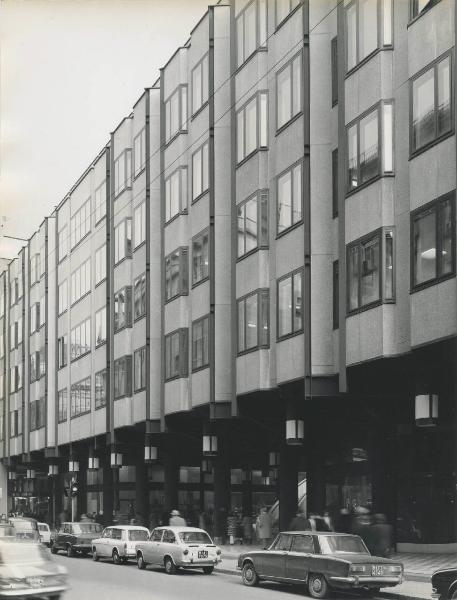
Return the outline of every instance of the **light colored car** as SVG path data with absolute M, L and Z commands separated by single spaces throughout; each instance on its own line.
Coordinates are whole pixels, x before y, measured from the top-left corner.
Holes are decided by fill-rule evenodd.
M 51 532 L 48 524 L 44 523 L 38 522 L 38 529 L 40 537 L 41 542 L 49 547 L 51 544 Z
M 149 540 L 149 531 L 147 528 L 135 525 L 119 525 L 105 528 L 100 538 L 92 540 L 92 557 L 95 562 L 102 558 L 109 558 L 116 564 L 120 564 L 130 559 L 136 559 L 136 543 Z
M 45 597 L 57 600 L 68 587 L 67 570 L 53 560 L 48 549 L 38 542 L 26 539 L 2 538 L 0 542 L 0 598 L 31 598 L 40 599 Z
M 180 568 L 202 568 L 205 574 L 211 574 L 216 566 L 221 560 L 221 550 L 213 542 L 207 532 L 201 529 L 189 527 L 168 526 L 155 528 L 147 541 L 136 543 L 136 554 L 138 569 L 145 569 L 147 565 L 163 566 L 168 574 L 174 574 Z

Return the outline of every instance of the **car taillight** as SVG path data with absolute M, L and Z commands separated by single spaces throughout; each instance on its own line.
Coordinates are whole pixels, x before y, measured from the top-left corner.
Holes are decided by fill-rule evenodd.
M 351 565 L 350 570 L 351 573 L 364 573 L 366 570 L 366 566 L 364 565 Z
M 187 555 L 189 554 L 189 550 L 187 548 L 183 550 L 183 555 Z
M 216 551 L 217 556 L 218 555 L 221 555 L 221 549 L 218 548 Z
M 124 551 L 127 551 L 127 543 L 124 543 Z

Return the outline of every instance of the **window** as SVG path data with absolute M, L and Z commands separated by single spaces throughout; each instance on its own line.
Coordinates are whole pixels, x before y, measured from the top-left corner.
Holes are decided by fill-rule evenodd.
M 434 283 L 455 273 L 455 208 L 454 193 L 442 197 L 432 203 L 413 212 L 411 217 L 412 269 L 412 288 Z
M 142 274 L 134 280 L 134 320 L 138 319 L 142 317 L 146 314 L 146 274 Z
M 22 364 L 19 364 L 10 368 L 10 392 L 19 391 L 22 387 Z
M 338 49 L 337 36 L 331 40 L 331 62 L 332 84 L 332 107 L 338 104 Z
M 348 191 L 354 190 L 381 175 L 393 172 L 393 104 L 384 102 L 347 127 L 348 169 Z
M 1 277 L 0 280 L 0 318 L 4 316 L 5 312 L 5 296 L 4 292 L 5 286 L 5 277 Z
M 194 285 L 208 278 L 209 276 L 209 232 L 206 230 L 194 238 L 192 242 L 192 283 Z
M 10 282 L 9 286 L 10 290 L 10 306 L 12 306 L 17 302 L 18 298 L 18 293 L 17 295 L 18 287 L 18 279 L 16 278 L 11 281 Z
M 106 194 L 106 181 L 105 181 L 97 187 L 95 191 L 95 223 L 98 224 L 102 218 L 106 216 L 106 201 L 107 203 Z
M 91 350 L 91 320 L 89 318 L 72 329 L 70 335 L 70 357 L 71 361 L 77 360 Z
M 17 323 L 17 334 L 16 332 L 17 340 L 17 346 L 22 343 L 23 339 L 23 338 L 22 317 L 19 317 Z
M 332 215 L 335 219 L 338 215 L 338 149 L 334 149 L 332 152 Z
M 134 388 L 135 392 L 145 389 L 146 385 L 146 347 L 144 347 L 139 349 L 134 352 Z
M 301 0 L 276 0 L 275 5 L 276 3 L 276 26 L 278 27 L 295 8 L 301 4 Z
M 58 286 L 58 314 L 60 315 L 67 310 L 68 306 L 68 284 L 66 279 Z
M 267 92 L 259 92 L 244 105 L 236 114 L 237 157 L 238 164 L 258 149 L 267 147 Z
M 140 205 L 135 208 L 134 213 L 134 242 L 135 248 L 145 241 L 146 237 L 146 205 L 144 201 Z
M 96 338 L 95 339 L 95 343 L 96 347 L 106 342 L 107 337 L 106 328 L 106 324 L 107 320 L 106 315 L 106 305 L 104 307 L 97 311 L 95 315 L 95 323 L 96 329 L 95 334 Z
M 10 412 L 10 438 L 18 436 L 22 434 L 22 409 L 17 409 L 19 410 L 14 410 Z
M 105 368 L 104 370 L 100 371 L 95 374 L 95 409 L 97 409 L 105 406 L 106 404 L 107 377 L 107 372 Z
M 71 303 L 72 305 L 85 295 L 90 292 L 91 286 L 91 268 L 90 257 L 77 269 L 71 274 Z
M 125 396 L 131 396 L 132 392 L 132 356 L 125 356 L 114 361 L 114 398 L 116 399 Z
M 67 420 L 68 404 L 68 392 L 66 388 L 58 391 L 58 422 L 61 423 Z
M 209 366 L 209 317 L 207 316 L 192 323 L 192 371 L 202 368 Z
M 237 217 L 238 237 L 237 256 L 241 257 L 255 249 L 261 247 L 268 247 L 268 190 L 257 192 L 251 197 L 237 205 Z
M 439 2 L 439 0 L 411 0 L 410 4 L 411 12 L 411 19 L 415 18 L 424 12 L 428 10 Z
M 259 47 L 265 47 L 267 40 L 267 13 L 266 0 L 252 0 L 240 13 L 236 19 L 236 34 L 237 56 L 237 67 L 241 66 Z
M 333 262 L 333 329 L 338 329 L 339 325 L 339 264 L 338 260 Z
M 95 286 L 106 278 L 106 244 L 97 249 L 95 253 Z
M 71 248 L 73 249 L 90 231 L 90 224 L 91 208 L 90 197 L 75 213 L 71 218 L 70 223 L 70 228 Z
M 146 155 L 146 130 L 147 129 L 143 128 L 134 139 L 134 177 L 136 177 L 142 172 L 145 167 Z
M 240 353 L 260 347 L 269 347 L 269 289 L 257 291 L 243 298 L 238 301 L 238 353 Z
M 302 163 L 300 162 L 287 170 L 277 178 L 277 234 L 281 233 L 302 220 L 303 216 L 303 197 L 302 174 Z
M 30 402 L 30 431 L 37 430 L 45 426 L 45 407 L 44 398 L 42 398 L 37 400 Z
M 59 369 L 67 365 L 68 347 L 67 335 L 66 334 L 58 338 L 58 367 Z
M 167 222 L 180 213 L 187 210 L 187 167 L 180 167 L 171 174 L 165 181 L 165 221 Z
M 452 66 L 451 55 L 449 54 L 431 65 L 423 72 L 412 79 L 411 88 L 412 99 L 411 146 L 411 153 L 418 151 L 453 131 L 452 102 Z
M 188 330 L 183 328 L 165 336 L 165 379 L 168 380 L 180 377 L 188 377 Z
M 348 72 L 358 64 L 371 55 L 379 47 L 379 43 L 383 46 L 388 46 L 392 45 L 392 0 L 354 0 L 346 6 L 346 67 Z
M 176 135 L 187 130 L 187 85 L 180 85 L 165 102 L 165 142 L 167 143 Z
M 40 280 L 40 271 L 41 269 L 40 264 L 41 258 L 39 252 L 31 257 L 30 262 L 30 285 L 33 285 Z M 18 292 L 18 298 L 21 296 Z
M 196 113 L 208 100 L 208 83 L 209 79 L 208 70 L 208 54 L 206 54 L 192 70 L 192 114 Z
M 393 229 L 381 229 L 372 234 L 352 243 L 347 246 L 348 303 L 348 312 L 368 307 L 384 301 L 393 301 L 394 297 L 393 284 L 394 280 L 393 247 Z
M 126 327 L 132 327 L 132 290 L 131 286 L 126 286 L 114 294 L 114 331 L 115 333 Z
M 42 327 L 46 322 L 46 298 L 44 295 L 40 300 L 40 310 L 39 308 L 40 314 L 40 321 L 39 326 Z
M 40 352 L 33 352 L 30 356 L 30 381 L 33 382 L 39 380 L 40 376 Z
M 126 189 L 130 189 L 131 187 L 132 154 L 132 150 L 129 148 L 123 151 L 114 162 L 115 188 L 114 192 L 115 198 Z
M 276 90 L 277 94 L 276 103 L 277 111 L 276 115 L 277 121 L 277 129 L 280 129 L 294 117 L 302 111 L 302 56 L 300 52 L 278 72 L 276 76 Z
M 312 536 L 308 535 L 293 535 L 292 538 L 292 544 L 291 551 L 296 552 L 310 554 L 314 554 L 314 545 Z
M 68 241 L 67 226 L 65 225 L 58 233 L 58 258 L 59 262 L 63 260 L 67 255 L 68 251 Z
M 180 295 L 184 295 L 188 293 L 188 248 L 179 248 L 165 258 L 165 300 L 168 301 Z
M 2 331 L 0 331 L 0 358 L 3 358 L 5 354 L 4 335 Z
M 132 243 L 131 220 L 129 218 L 124 220 L 118 225 L 115 227 L 114 232 L 115 236 L 114 259 L 115 264 L 116 264 L 125 258 L 132 258 Z
M 40 329 L 40 303 L 34 303 L 30 309 L 30 332 L 32 333 Z M 59 291 L 60 293 L 60 288 Z
M 209 185 L 208 169 L 209 167 L 208 148 L 209 146 L 207 140 L 192 156 L 192 199 L 194 200 L 209 189 Z
M 91 409 L 91 376 L 71 385 L 70 395 L 71 403 L 71 416 L 74 417 L 89 412 Z
M 301 269 L 278 280 L 277 285 L 278 326 L 278 339 L 282 337 L 301 332 L 303 329 L 303 271 Z

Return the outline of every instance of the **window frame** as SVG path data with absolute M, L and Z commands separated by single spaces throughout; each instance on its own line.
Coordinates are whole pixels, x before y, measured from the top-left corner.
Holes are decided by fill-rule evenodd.
M 237 262 L 249 256 L 259 250 L 269 248 L 269 192 L 268 188 L 258 190 L 240 202 L 236 205 L 237 215 L 237 241 L 236 248 L 237 256 L 236 258 Z M 257 206 L 257 243 L 255 247 L 243 252 L 243 254 L 238 254 L 239 248 L 239 239 L 240 231 L 238 227 L 238 218 L 239 220 L 238 210 L 250 202 L 255 199 L 256 200 Z M 246 211 L 243 218 L 244 226 L 243 231 L 244 247 L 246 250 Z M 265 211 L 265 231 L 262 230 L 262 222 L 263 211 Z
M 113 389 L 113 393 L 114 401 L 125 397 L 131 397 L 133 393 L 132 368 L 132 355 L 124 355 L 114 360 L 113 370 L 114 378 Z M 116 373 L 116 369 L 119 368 L 119 365 L 124 365 L 123 369 L 125 373 L 125 384 L 122 390 L 119 389 L 119 380 L 120 372 Z M 118 381 L 116 385 L 116 375 L 118 377 Z
M 131 259 L 133 255 L 132 222 L 132 217 L 126 217 L 119 222 L 114 228 L 114 266 L 116 266 L 126 259 Z M 119 234 L 115 232 L 118 232 L 122 226 L 124 229 L 124 242 L 123 255 L 119 257 L 119 242 L 118 238 Z M 128 222 L 130 222 L 130 240 L 128 237 Z M 116 252 L 117 254 L 117 260 L 116 257 Z
M 193 321 L 192 320 L 191 337 L 191 361 L 192 373 L 197 372 L 206 368 L 209 368 L 211 360 L 210 351 L 210 339 L 211 335 L 210 330 L 210 321 L 211 315 L 207 314 L 203 316 Z M 196 328 L 202 324 L 202 355 L 205 356 L 205 351 L 204 322 L 207 321 L 207 331 L 206 346 L 207 362 L 197 365 L 196 362 L 196 358 L 194 361 L 194 335 Z
M 333 323 L 333 330 L 339 329 L 339 260 L 334 260 L 332 263 L 332 280 L 333 284 L 332 293 L 332 301 Z
M 303 99 L 304 94 L 303 93 L 303 51 L 300 49 L 296 54 L 289 59 L 275 74 L 275 84 L 276 100 L 275 105 L 276 135 L 280 133 L 289 126 L 292 122 L 303 114 L 303 108 L 304 104 Z M 283 123 L 279 126 L 279 93 L 278 78 L 286 69 L 290 69 L 290 117 Z M 300 64 L 299 74 L 300 73 L 299 91 L 300 97 L 300 104 L 298 112 L 293 113 L 294 93 L 294 88 L 293 63 L 298 57 Z
M 145 390 L 146 388 L 147 352 L 146 346 L 142 346 L 144 347 L 139 348 L 134 351 L 133 370 L 133 389 L 134 393 L 136 393 Z M 138 386 L 136 374 L 137 376 L 137 358 L 140 357 L 140 381 Z
M 92 329 L 91 322 L 91 317 L 89 316 L 71 328 L 70 333 L 70 363 L 72 363 L 87 355 L 91 352 L 92 347 L 91 346 Z M 81 340 L 81 327 L 84 326 L 84 334 L 86 338 L 86 323 L 89 322 L 89 337 L 88 350 L 86 350 L 82 353 L 76 356 L 76 332 L 75 335 L 75 355 L 73 358 L 71 350 L 73 342 L 72 341 L 72 334 L 76 329 L 80 329 L 79 335 Z M 78 345 L 81 347 L 81 344 Z
M 114 321 L 113 330 L 114 334 L 116 334 L 124 329 L 132 327 L 132 311 L 132 298 L 133 300 L 132 286 L 126 285 L 121 288 L 114 293 L 113 298 L 113 317 Z M 124 299 L 125 309 L 124 313 L 125 317 L 123 322 L 119 326 L 119 316 L 118 319 L 118 323 L 116 326 L 116 298 L 120 293 L 124 293 Z
M 191 204 L 196 202 L 204 195 L 210 191 L 210 167 L 209 140 L 207 139 L 192 153 L 191 160 L 191 191 L 192 197 Z M 201 165 L 200 172 L 201 188 L 199 192 L 195 194 L 194 191 L 194 159 L 198 153 L 200 156 Z M 205 154 L 204 150 L 205 146 L 207 148 L 206 153 L 207 157 L 207 161 L 203 160 Z M 206 165 L 206 187 L 204 186 L 205 172 L 205 163 Z
M 62 369 L 68 365 L 68 337 L 67 333 L 63 333 L 62 335 L 58 337 L 57 342 L 57 362 L 58 370 Z
M 303 224 L 304 222 L 304 165 L 303 159 L 300 159 L 278 174 L 275 178 L 276 208 L 276 237 L 278 238 L 284 235 L 293 229 Z M 291 174 L 291 194 L 292 202 L 291 211 L 292 221 L 289 226 L 280 231 L 279 230 L 279 180 L 290 172 Z M 296 204 L 294 200 L 294 172 L 297 166 L 301 166 L 301 218 L 294 223 L 293 220 L 294 208 Z
M 189 374 L 189 332 L 188 328 L 180 328 L 167 333 L 164 337 L 164 362 L 165 366 L 164 375 L 165 383 L 180 378 L 188 378 Z M 178 336 L 179 358 L 178 374 L 170 374 L 171 370 L 167 362 L 169 357 L 171 359 L 171 343 L 173 336 Z M 170 357 L 167 356 L 168 352 L 170 348 Z
M 95 347 L 96 349 L 106 344 L 107 340 L 106 316 L 106 304 L 104 306 L 95 311 Z M 105 337 L 100 341 L 98 341 L 98 329 L 97 316 L 101 314 L 100 321 L 102 325 L 102 334 L 104 330 Z
M 236 70 L 240 69 L 259 51 L 264 51 L 267 49 L 268 35 L 268 2 L 265 0 L 250 0 L 238 13 L 235 18 L 235 25 L 234 29 L 235 41 L 235 58 Z M 246 55 L 245 47 L 246 45 L 245 41 L 246 37 L 245 30 L 245 14 L 252 4 L 256 5 L 255 11 L 256 29 L 256 37 L 254 50 L 248 55 Z M 261 33 L 260 29 L 260 20 L 261 16 L 260 11 L 260 3 L 263 2 L 265 9 L 265 41 L 262 45 L 260 38 Z M 238 49 L 238 26 L 240 19 L 243 19 L 243 56 L 241 61 L 240 59 Z
M 189 252 L 188 247 L 181 246 L 164 257 L 164 302 L 165 304 L 172 301 L 180 296 L 187 296 L 189 293 Z M 179 267 L 178 282 L 178 290 L 175 294 L 168 296 L 168 290 L 169 286 L 168 279 L 168 272 L 170 271 L 171 267 L 167 264 L 176 253 L 178 254 L 178 263 Z
M 68 421 L 68 388 L 65 388 L 58 390 L 58 421 L 59 424 Z
M 174 89 L 163 102 L 164 109 L 165 131 L 165 146 L 167 146 L 178 136 L 183 133 L 187 133 L 188 117 L 188 84 L 180 83 Z M 179 121 L 178 130 L 171 132 L 171 119 L 168 106 L 171 106 L 171 101 L 173 96 L 178 93 L 179 95 L 178 107 L 179 113 Z M 185 119 L 183 119 L 183 108 L 185 105 Z M 184 93 L 185 99 L 183 102 L 183 90 L 186 89 L 185 95 Z M 170 131 L 166 130 L 170 127 Z
M 83 204 L 76 210 L 74 214 L 70 216 L 70 253 L 91 233 L 91 199 L 90 195 Z M 81 214 L 84 210 L 85 217 L 84 222 L 87 228 L 81 236 L 81 233 L 83 221 L 81 219 Z M 79 233 L 80 237 L 77 236 L 78 227 L 77 222 L 77 216 L 79 216 Z
M 132 189 L 132 148 L 125 148 L 116 158 L 113 165 L 114 169 L 114 201 L 126 190 Z M 117 189 L 118 177 L 118 163 L 122 160 L 123 162 L 124 178 L 123 176 L 122 184 Z M 130 173 L 128 173 L 130 164 Z M 126 158 L 129 156 L 131 158 Z
M 133 301 L 133 321 L 134 323 L 146 316 L 147 304 L 147 297 L 146 290 L 147 276 L 146 271 L 136 277 L 134 281 L 132 295 L 133 293 L 132 303 Z M 136 313 L 137 302 L 137 298 L 136 294 L 137 290 L 137 284 L 139 284 L 140 293 L 139 295 L 140 301 L 139 301 L 141 310 L 139 314 Z
M 275 0 L 275 22 L 276 32 L 303 4 L 302 0 L 298 0 L 296 6 L 289 8 L 289 12 L 278 22 L 278 11 L 277 9 L 278 1 L 281 2 L 287 1 L 285 0 Z M 291 7 L 293 0 L 286 0 L 289 2 L 289 7 Z
M 95 222 L 96 227 L 106 216 L 106 178 L 102 183 L 97 186 L 94 191 L 94 198 L 95 210 L 94 214 Z M 99 203 L 99 193 L 102 189 L 104 187 L 105 192 L 102 196 Z
M 164 213 L 165 217 L 164 224 L 166 226 L 181 214 L 188 214 L 188 169 L 187 165 L 180 165 L 165 178 L 164 184 L 165 188 L 164 201 Z M 172 214 L 171 209 L 171 179 L 178 174 L 179 180 L 179 204 L 178 211 Z M 167 218 L 167 210 L 169 215 Z
M 107 276 L 106 266 L 107 260 L 107 247 L 105 242 L 101 246 L 96 249 L 95 254 L 95 288 L 104 281 L 106 280 Z M 98 278 L 98 262 L 97 257 L 101 254 L 100 264 L 102 271 L 101 276 L 102 277 Z
M 75 305 L 82 299 L 90 293 L 92 288 L 92 272 L 91 257 L 89 257 L 73 271 L 71 272 L 70 277 L 70 309 Z M 81 275 L 84 266 L 84 275 L 85 279 L 84 282 L 86 285 L 87 271 L 87 267 L 89 270 L 89 287 L 81 294 L 81 284 L 82 280 Z M 76 273 L 79 272 L 80 288 L 80 295 L 73 300 L 73 285 L 76 289 Z M 73 276 L 75 276 L 75 279 L 73 283 Z
M 191 266 L 191 278 L 192 282 L 191 285 L 192 289 L 206 281 L 208 281 L 210 277 L 211 265 L 210 266 L 211 256 L 210 231 L 208 227 L 203 230 L 194 236 L 192 238 Z M 194 258 L 194 244 L 199 238 L 203 239 L 206 234 L 207 240 L 207 255 L 208 259 L 207 274 L 200 278 L 201 279 L 194 280 L 194 270 L 193 266 Z
M 331 107 L 333 108 L 338 105 L 338 46 L 338 37 L 336 34 L 331 40 Z
M 241 356 L 262 349 L 270 349 L 270 292 L 269 288 L 258 288 L 258 289 L 243 296 L 237 299 L 236 303 L 237 307 L 237 356 Z M 246 308 L 246 300 L 257 295 L 257 314 L 256 318 L 257 338 L 257 343 L 253 346 L 246 348 L 247 329 Z M 240 326 L 240 308 L 242 303 L 244 303 L 243 311 L 244 315 L 243 319 L 244 325 L 244 348 L 240 350 L 240 338 L 239 334 Z M 262 322 L 263 310 L 266 310 L 267 332 L 264 339 L 262 340 L 261 330 Z M 264 306 L 263 301 L 266 301 L 266 306 Z
M 300 267 L 276 279 L 276 341 L 279 342 L 304 333 L 304 324 L 305 316 L 304 311 L 305 307 L 304 304 L 304 267 Z M 291 278 L 291 323 L 292 327 L 290 332 L 284 334 L 280 334 L 279 323 L 280 323 L 279 296 L 280 282 Z M 294 329 L 294 305 L 293 301 L 294 295 L 294 276 L 300 273 L 301 275 L 301 327 L 298 329 Z
M 194 118 L 209 102 L 209 52 L 206 52 L 199 60 L 191 70 L 191 117 Z M 200 85 L 201 102 L 199 106 L 195 107 L 194 104 L 194 74 L 198 68 L 200 70 L 200 74 L 201 78 Z M 207 96 L 205 100 L 204 93 L 205 89 L 204 80 L 205 71 L 204 66 L 205 60 L 207 64 L 206 69 L 206 74 L 207 78 L 206 87 Z
M 68 309 L 69 302 L 68 293 L 68 279 L 65 279 L 58 284 L 58 289 L 57 306 L 58 316 L 63 315 Z M 65 298 L 65 308 L 61 307 L 62 302 L 60 297 Z M 62 288 L 62 293 L 61 291 Z
M 258 152 L 268 150 L 269 144 L 269 94 L 267 89 L 262 89 L 257 91 L 238 108 L 235 113 L 235 142 L 236 168 L 243 164 Z M 246 155 L 246 118 L 245 113 L 247 106 L 255 99 L 256 107 L 256 147 Z M 262 124 L 261 119 L 262 105 L 261 98 L 264 95 L 266 99 L 266 109 L 265 113 L 266 121 L 265 125 L 266 137 L 266 145 L 261 145 L 261 134 Z M 238 145 L 239 141 L 238 126 L 238 121 L 240 113 L 243 113 L 243 153 L 242 158 L 238 159 Z
M 426 14 L 435 6 L 441 1 L 439 0 L 435 0 L 431 2 L 427 2 L 422 10 L 416 14 L 414 14 L 414 0 L 410 0 L 409 5 L 409 21 L 408 26 L 410 25 L 418 19 L 423 15 Z
M 146 166 L 146 126 L 144 126 L 138 133 L 134 138 L 133 143 L 133 178 L 134 180 L 145 170 Z M 138 139 L 140 143 L 140 152 L 139 152 L 141 159 L 143 159 L 138 168 L 136 164 L 137 156 L 136 143 Z
M 81 416 L 86 414 L 90 414 L 92 410 L 92 400 L 91 375 L 90 375 L 72 383 L 70 387 L 70 418 L 73 419 Z M 77 412 L 73 410 L 73 392 L 75 392 L 75 397 L 77 389 L 79 392 L 79 405 L 81 408 L 81 401 L 82 397 L 81 392 L 81 388 L 76 387 L 88 381 L 89 383 L 88 387 L 89 391 L 89 408 L 87 408 L 87 397 L 84 398 L 85 404 L 84 410 L 80 410 Z M 76 397 L 75 399 L 75 409 L 76 407 Z
M 132 223 L 133 225 L 133 231 L 132 239 L 133 252 L 146 242 L 147 233 L 146 220 L 146 201 L 144 200 L 134 207 Z M 140 227 L 141 239 L 137 242 L 137 217 L 138 213 L 140 216 Z
M 338 203 L 339 199 L 339 187 L 338 183 L 339 175 L 338 171 L 339 163 L 339 151 L 337 147 L 332 150 L 332 207 L 332 217 L 333 219 L 338 217 L 339 209 Z
M 94 378 L 95 376 L 94 403 L 94 407 L 96 411 L 101 408 L 106 407 L 107 397 L 106 399 L 107 379 L 107 370 L 106 368 L 96 372 Z M 101 377 L 104 381 L 103 390 L 104 392 L 103 399 L 97 398 L 97 380 Z
M 58 265 L 67 257 L 69 250 L 69 241 L 67 232 L 68 230 L 68 226 L 66 223 L 58 232 L 57 248 L 58 256 Z M 65 254 L 61 254 L 61 250 L 64 250 Z M 62 234 L 62 239 L 61 237 Z

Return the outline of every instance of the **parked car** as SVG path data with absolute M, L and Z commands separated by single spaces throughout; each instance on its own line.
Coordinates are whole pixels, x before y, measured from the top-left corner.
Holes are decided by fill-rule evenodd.
M 49 547 L 51 546 L 51 533 L 49 525 L 46 523 L 37 522 L 40 539 L 40 541 L 44 544 Z
M 0 598 L 52 598 L 58 600 L 63 592 L 68 589 L 68 583 L 67 570 L 52 559 L 48 549 L 40 543 L 26 539 L 20 540 L 12 538 L 1 538 L 0 543 Z
M 280 581 L 286 583 L 306 584 L 311 596 L 315 598 L 325 598 L 332 589 L 361 589 L 371 594 L 379 592 L 380 588 L 394 586 L 402 582 L 403 567 L 401 563 L 384 558 L 372 556 L 359 536 L 340 533 L 305 531 L 303 532 L 281 532 L 267 550 L 247 552 L 240 555 L 238 561 L 238 567 L 242 572 L 242 582 L 248 586 L 256 586 L 261 580 Z
M 34 541 L 39 541 L 40 536 L 38 529 L 38 523 L 35 519 L 23 517 L 13 517 L 9 519 L 10 526 L 11 524 L 14 528 L 15 534 L 16 539 L 26 539 Z
M 136 543 L 149 540 L 149 530 L 144 527 L 133 525 L 120 525 L 105 528 L 101 536 L 92 540 L 92 557 L 95 562 L 102 558 L 110 558 L 116 564 L 120 564 L 136 558 Z
M 145 569 L 148 564 L 164 566 L 167 574 L 174 574 L 180 568 L 202 568 L 205 574 L 212 574 L 214 566 L 221 562 L 221 550 L 213 542 L 207 532 L 201 529 L 190 527 L 155 527 L 147 541 L 136 543 L 136 552 L 138 569 Z
M 432 590 L 432 598 L 444 600 L 457 599 L 457 568 L 447 568 L 438 570 L 433 573 L 431 578 Z
M 103 528 L 99 524 L 91 522 L 63 522 L 52 544 L 51 552 L 56 555 L 60 550 L 64 550 L 69 558 L 78 553 L 84 556 L 90 552 L 92 547 L 92 540 L 100 536 Z

